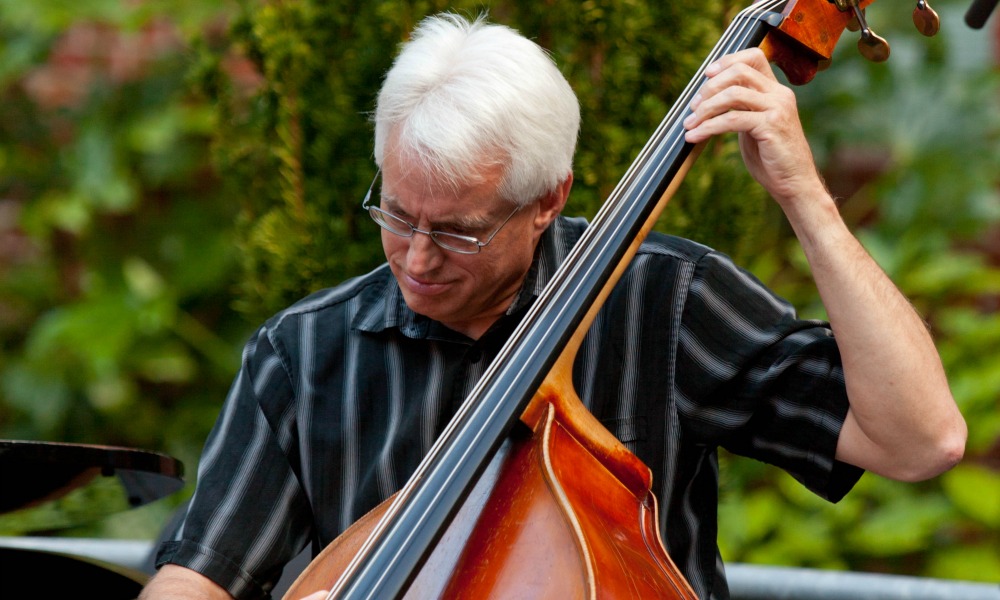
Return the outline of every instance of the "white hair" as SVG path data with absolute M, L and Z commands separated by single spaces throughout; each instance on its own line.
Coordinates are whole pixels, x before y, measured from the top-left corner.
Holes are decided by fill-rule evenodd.
M 502 198 L 523 206 L 555 189 L 570 174 L 580 122 L 579 101 L 547 52 L 509 27 L 487 23 L 482 16 L 471 22 L 456 14 L 442 14 L 422 20 L 388 72 L 378 97 L 375 114 L 375 161 L 381 167 L 387 151 L 403 153 L 444 180 L 454 183 L 474 181 L 488 164 L 504 166 L 499 192 Z

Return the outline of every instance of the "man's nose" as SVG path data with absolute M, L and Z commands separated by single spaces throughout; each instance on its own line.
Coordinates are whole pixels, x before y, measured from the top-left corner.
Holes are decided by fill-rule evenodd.
M 429 235 L 419 232 L 414 232 L 413 236 L 409 238 L 409 247 L 407 253 L 407 269 L 411 274 L 416 275 L 429 272 L 437 268 L 443 260 L 444 249 L 437 245 Z

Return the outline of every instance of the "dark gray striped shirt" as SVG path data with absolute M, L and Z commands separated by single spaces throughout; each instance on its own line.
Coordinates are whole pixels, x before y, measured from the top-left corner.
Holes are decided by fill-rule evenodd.
M 262 598 L 280 575 L 282 566 L 309 542 L 321 548 L 405 482 L 587 225 L 582 219 L 559 218 L 542 238 L 536 260 L 509 314 L 476 342 L 408 310 L 388 266 L 309 297 L 270 319 L 247 344 L 241 368 L 205 448 L 199 468 L 197 490 L 177 539 L 163 545 L 158 562 L 173 562 L 206 574 L 239 598 Z M 848 407 L 838 349 L 825 323 L 798 320 L 792 308 L 723 256 L 688 240 L 654 234 L 644 244 L 598 316 L 579 353 L 573 376 L 578 394 L 594 415 L 652 469 L 665 545 L 700 597 L 729 597 L 716 544 L 718 485 L 717 446 L 780 466 L 818 494 L 836 502 L 856 481 L 861 471 L 833 460 L 837 438 Z

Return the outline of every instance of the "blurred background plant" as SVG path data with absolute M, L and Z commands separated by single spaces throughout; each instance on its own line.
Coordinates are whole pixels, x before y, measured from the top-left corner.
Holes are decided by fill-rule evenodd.
M 253 325 L 293 300 L 381 262 L 376 231 L 357 208 L 374 171 L 367 114 L 396 47 L 422 16 L 448 8 L 472 14 L 487 6 L 494 20 L 512 25 L 549 48 L 581 98 L 584 119 L 570 213 L 592 215 L 741 3 L 731 1 L 551 0 L 545 3 L 387 0 L 360 2 L 304 0 L 223 2 L 102 0 L 80 6 L 59 0 L 0 1 L 0 428 L 0 438 L 101 443 L 157 450 L 185 460 L 192 483 L 198 453 L 236 368 L 242 344 Z M 869 10 L 873 22 L 894 46 L 888 64 L 865 64 L 848 33 L 831 68 L 797 94 L 819 163 L 855 232 L 926 317 L 936 337 L 958 402 L 971 425 L 967 457 L 954 471 L 927 483 L 901 484 L 868 475 L 840 505 L 826 506 L 772 468 L 724 455 L 720 546 L 728 560 L 1000 581 L 1000 199 L 1000 80 L 988 32 L 971 32 L 960 22 L 966 1 L 938 0 L 945 30 L 931 41 L 911 33 L 905 3 L 883 1 Z M 731 254 L 812 316 L 823 316 L 803 260 L 781 217 L 744 173 L 731 137 L 709 145 L 658 228 L 709 243 Z M 152 538 L 190 489 L 181 495 L 59 534 Z
M 239 360 L 239 341 L 248 326 L 231 308 L 237 276 L 232 224 L 238 210 L 220 197 L 220 182 L 208 154 L 217 114 L 209 103 L 191 92 L 187 80 L 193 54 L 191 36 L 223 35 L 222 3 L 175 0 L 153 3 L 111 1 L 76 3 L 48 0 L 27 3 L 0 1 L 0 381 L 0 438 L 97 443 L 161 450 L 195 466 L 200 445 Z

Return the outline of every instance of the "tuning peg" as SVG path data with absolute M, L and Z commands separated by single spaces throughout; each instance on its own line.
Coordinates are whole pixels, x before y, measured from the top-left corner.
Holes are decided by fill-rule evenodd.
M 858 48 L 863 57 L 872 62 L 883 62 L 888 59 L 890 52 L 890 48 L 888 42 L 883 38 L 877 35 L 867 24 L 863 10 L 858 7 L 856 3 L 852 3 L 851 7 L 853 10 L 855 18 L 860 28 L 861 36 L 858 42 Z
M 924 0 L 918 0 L 912 15 L 913 22 L 918 31 L 924 35 L 929 37 L 937 34 L 940 28 L 940 18 L 934 9 Z
M 863 28 L 861 37 L 858 42 L 858 48 L 861 54 L 868 60 L 872 62 L 883 62 L 887 60 L 890 54 L 890 48 L 888 42 L 883 38 L 874 33 L 870 28 Z

